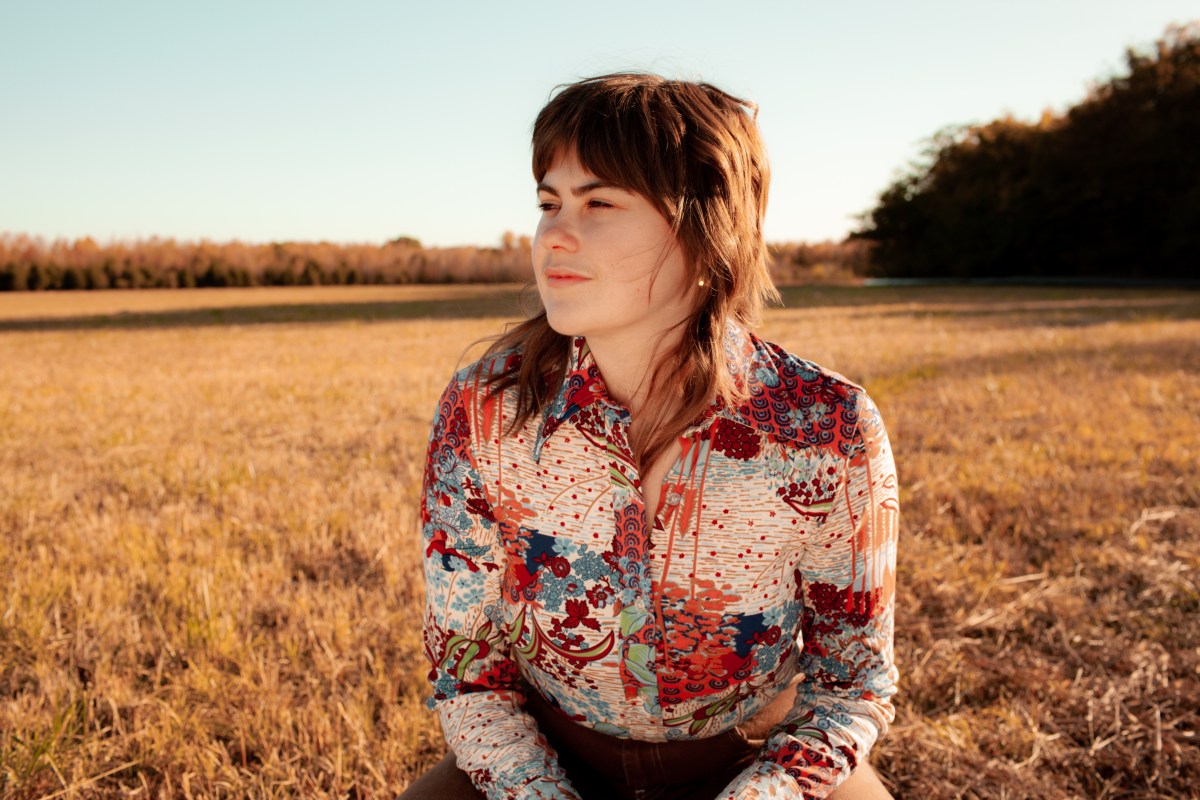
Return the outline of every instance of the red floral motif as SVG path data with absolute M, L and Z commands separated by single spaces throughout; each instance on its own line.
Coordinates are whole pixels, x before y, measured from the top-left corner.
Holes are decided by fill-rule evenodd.
M 668 668 L 663 675 L 663 703 L 676 704 L 688 699 L 722 693 L 732 684 L 745 681 L 751 673 L 751 656 L 739 657 L 735 651 L 736 617 L 725 610 L 738 598 L 715 587 L 712 581 L 697 581 L 697 591 L 693 594 L 685 587 L 672 583 L 663 584 L 661 591 L 668 603 L 664 603 L 665 618 L 667 634 Z
M 574 628 L 582 625 L 593 630 L 600 631 L 600 622 L 589 616 L 589 608 L 583 600 L 575 599 L 568 599 L 565 605 L 568 616 L 561 622 L 563 628 Z
M 730 458 L 740 460 L 750 460 L 759 454 L 761 445 L 760 437 L 753 429 L 726 419 L 720 419 L 714 423 L 713 448 Z
M 561 556 L 554 556 L 545 553 L 534 559 L 536 563 L 549 568 L 554 575 L 559 578 L 564 578 L 570 573 L 571 569 L 569 560 Z
M 839 483 L 836 479 L 837 469 L 830 467 L 824 471 L 824 476 L 817 474 L 810 476 L 809 479 L 792 482 L 777 488 L 776 493 L 785 503 L 797 512 L 806 516 L 824 518 L 829 512 L 825 509 L 814 511 L 812 507 L 828 503 L 835 498 Z
M 606 608 L 609 602 L 614 596 L 613 590 L 606 584 L 599 583 L 589 588 L 585 593 L 588 601 L 594 608 L 599 609 Z
M 878 588 L 865 592 L 854 591 L 852 587 L 841 589 L 834 585 L 825 583 L 810 583 L 807 588 L 810 604 L 814 612 L 820 616 L 840 619 L 853 626 L 860 628 L 870 623 L 876 614 L 882 592 Z
M 779 626 L 772 626 L 765 631 L 756 631 L 748 642 L 753 645 L 759 645 L 764 644 L 769 646 L 777 644 L 781 637 L 782 633 Z
M 477 494 L 467 499 L 467 511 L 491 522 L 495 522 L 495 518 L 490 505 L 485 498 Z

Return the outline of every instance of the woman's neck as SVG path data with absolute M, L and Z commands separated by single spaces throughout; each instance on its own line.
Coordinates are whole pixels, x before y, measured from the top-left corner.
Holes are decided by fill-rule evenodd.
M 631 336 L 601 337 L 588 337 L 588 346 L 601 373 L 609 396 L 629 409 L 632 417 L 636 418 L 651 393 L 653 373 L 660 360 L 677 344 L 682 334 L 677 329 L 667 331 L 657 337 L 649 339 Z

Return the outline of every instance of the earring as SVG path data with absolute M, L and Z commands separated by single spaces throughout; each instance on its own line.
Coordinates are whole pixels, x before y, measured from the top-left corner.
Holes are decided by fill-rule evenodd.
M 705 286 L 706 282 L 702 277 L 698 282 L 698 286 L 702 287 Z

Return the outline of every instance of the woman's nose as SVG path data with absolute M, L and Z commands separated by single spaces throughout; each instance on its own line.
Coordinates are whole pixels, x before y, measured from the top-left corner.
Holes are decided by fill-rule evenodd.
M 563 250 L 569 252 L 574 252 L 578 250 L 579 242 L 577 235 L 568 221 L 563 219 L 560 211 L 559 216 L 549 222 L 543 228 L 540 234 L 540 245 L 549 250 Z

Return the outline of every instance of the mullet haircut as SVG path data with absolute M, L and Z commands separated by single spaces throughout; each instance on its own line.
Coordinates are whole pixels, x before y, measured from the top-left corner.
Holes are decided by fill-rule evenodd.
M 644 472 L 666 448 L 716 400 L 735 405 L 743 390 L 729 370 L 723 339 L 730 322 L 749 327 L 758 324 L 764 305 L 779 298 L 770 276 L 762 228 L 769 187 L 769 165 L 756 122 L 757 107 L 705 83 L 670 80 L 653 74 L 617 73 L 587 79 L 561 88 L 537 116 L 533 131 L 533 176 L 539 183 L 558 159 L 574 154 L 582 166 L 602 181 L 645 197 L 668 222 L 684 256 L 691 285 L 704 281 L 700 296 L 676 346 L 661 355 L 649 379 L 649 392 L 639 416 L 632 446 L 640 470 Z M 544 311 L 507 331 L 490 346 L 486 358 L 516 348 L 522 357 L 488 379 L 489 392 L 516 387 L 519 399 L 509 432 L 517 430 L 548 404 L 566 374 L 571 339 L 552 330 Z

